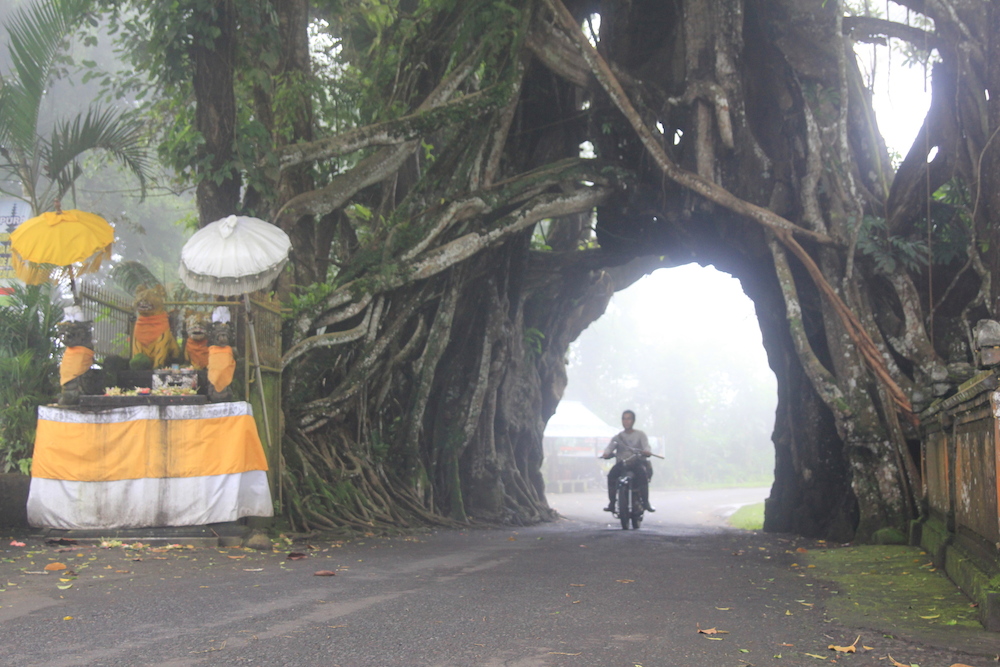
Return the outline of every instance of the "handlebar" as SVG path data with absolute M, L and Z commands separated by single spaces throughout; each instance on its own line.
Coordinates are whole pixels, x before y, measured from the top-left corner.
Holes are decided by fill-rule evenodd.
M 665 460 L 664 456 L 653 453 L 645 456 L 655 457 L 660 459 Z M 640 454 L 633 454 L 624 460 L 623 458 L 623 462 L 629 461 Z M 615 457 L 613 456 L 607 456 L 601 455 L 597 458 L 606 459 L 610 459 Z

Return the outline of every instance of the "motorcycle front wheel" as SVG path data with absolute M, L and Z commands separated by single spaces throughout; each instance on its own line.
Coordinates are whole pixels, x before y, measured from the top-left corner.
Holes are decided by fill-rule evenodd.
M 626 531 L 629 527 L 629 523 L 632 512 L 630 485 L 624 484 L 619 486 L 618 491 L 618 511 L 622 529 Z

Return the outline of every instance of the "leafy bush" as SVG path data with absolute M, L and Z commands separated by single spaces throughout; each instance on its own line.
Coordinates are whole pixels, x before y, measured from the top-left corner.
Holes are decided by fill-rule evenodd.
M 63 318 L 62 307 L 53 302 L 53 289 L 48 285 L 22 287 L 17 285 L 14 292 L 0 308 L 0 473 L 19 469 L 25 473 L 34 443 L 37 406 L 54 401 L 58 390 L 56 375 L 58 364 L 56 341 L 56 324 Z

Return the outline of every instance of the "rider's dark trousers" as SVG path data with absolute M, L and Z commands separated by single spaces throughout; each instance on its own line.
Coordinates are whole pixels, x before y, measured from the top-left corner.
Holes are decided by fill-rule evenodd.
M 618 481 L 624 473 L 624 466 L 621 462 L 617 462 L 610 470 L 608 474 L 608 493 L 610 503 L 614 504 L 616 501 Z M 636 490 L 644 504 L 648 506 L 648 474 L 647 467 L 644 463 L 639 465 L 639 472 L 644 474 L 638 474 L 633 477 L 636 483 Z

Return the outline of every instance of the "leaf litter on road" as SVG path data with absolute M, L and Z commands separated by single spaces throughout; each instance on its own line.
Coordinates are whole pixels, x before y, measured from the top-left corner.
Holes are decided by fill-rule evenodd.
M 856 653 L 856 648 L 857 644 L 860 639 L 860 634 L 851 645 L 843 646 L 838 646 L 831 643 L 827 648 L 839 653 Z

